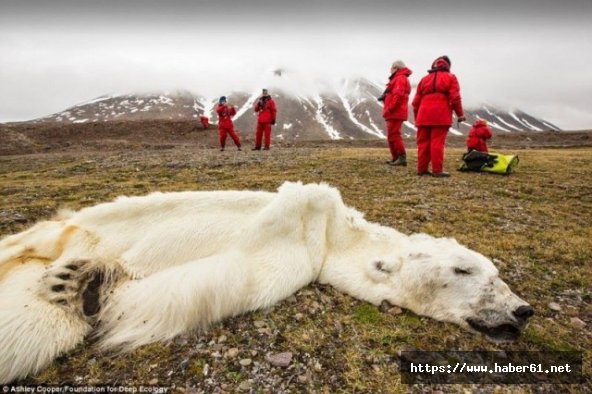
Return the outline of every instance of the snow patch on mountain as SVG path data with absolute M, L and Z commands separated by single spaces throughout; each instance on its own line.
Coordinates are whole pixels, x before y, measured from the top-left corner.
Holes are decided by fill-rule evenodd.
M 501 116 L 497 115 L 496 114 L 496 118 L 500 120 L 503 123 L 509 127 L 510 127 L 517 131 L 519 131 L 521 130 L 517 127 L 511 124 L 502 118 Z
M 531 129 L 538 131 L 542 131 L 543 130 L 535 126 L 530 123 L 525 119 L 522 119 L 522 122 L 525 124 Z
M 382 139 L 386 139 L 386 137 L 381 130 L 372 129 L 361 123 L 353 114 L 352 107 L 342 91 L 338 95 L 339 98 L 348 115 L 349 119 L 357 126 L 364 131 L 369 134 Z M 359 88 L 359 85 L 356 86 Z
M 316 109 L 315 119 L 322 125 L 324 129 L 332 140 L 337 140 L 342 139 L 340 133 L 331 126 L 329 121 L 326 116 L 323 112 L 324 108 L 324 104 L 322 99 L 320 95 L 315 97 L 315 101 L 317 105 L 317 111 Z

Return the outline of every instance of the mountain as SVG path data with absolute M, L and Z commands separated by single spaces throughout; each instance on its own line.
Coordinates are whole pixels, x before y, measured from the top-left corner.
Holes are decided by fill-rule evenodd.
M 386 138 L 385 124 L 382 118 L 382 104 L 376 100 L 385 86 L 363 79 L 344 80 L 335 86 L 314 92 L 301 93 L 291 84 L 283 83 L 284 74 L 276 71 L 273 76 L 280 80 L 268 86 L 278 106 L 278 117 L 274 133 L 275 137 L 282 140 L 365 139 Z M 216 123 L 214 107 L 218 100 L 185 91 L 170 93 L 113 95 L 101 97 L 69 108 L 65 111 L 34 120 L 33 123 L 48 122 L 80 123 L 103 122 L 123 120 L 197 120 L 202 115 L 208 116 L 212 123 Z M 454 124 L 450 131 L 457 135 L 465 135 L 476 118 L 486 119 L 495 133 L 509 133 L 521 131 L 536 132 L 561 129 L 549 122 L 519 110 L 511 111 L 483 106 L 479 108 L 465 109 L 467 120 L 459 125 Z M 252 107 L 259 93 L 236 92 L 226 94 L 229 102 L 237 107 L 238 112 L 234 119 L 235 128 L 246 133 L 254 130 L 256 122 Z M 412 137 L 416 130 L 410 113 L 410 121 L 404 122 L 403 133 L 408 137 Z

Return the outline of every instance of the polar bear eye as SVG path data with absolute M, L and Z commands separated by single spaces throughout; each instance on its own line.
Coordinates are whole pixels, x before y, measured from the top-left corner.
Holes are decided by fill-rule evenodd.
M 465 269 L 457 267 L 454 268 L 454 273 L 458 275 L 470 275 L 471 273 L 472 272 L 468 269 Z
M 374 264 L 376 269 L 379 271 L 386 273 L 390 273 L 391 271 L 388 269 L 383 261 L 375 261 Z

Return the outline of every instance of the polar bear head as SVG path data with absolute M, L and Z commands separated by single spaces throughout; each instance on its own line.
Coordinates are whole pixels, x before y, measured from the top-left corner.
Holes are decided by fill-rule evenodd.
M 423 234 L 409 236 L 409 242 L 404 255 L 392 258 L 375 259 L 368 264 L 369 274 L 375 284 L 379 285 L 386 301 L 406 308 L 420 315 L 428 316 L 441 321 L 453 322 L 469 330 L 483 333 L 488 339 L 498 342 L 515 341 L 526 325 L 528 318 L 534 314 L 534 309 L 510 290 L 506 283 L 499 278 L 497 269 L 490 260 L 482 255 L 463 246 L 450 238 L 436 238 Z

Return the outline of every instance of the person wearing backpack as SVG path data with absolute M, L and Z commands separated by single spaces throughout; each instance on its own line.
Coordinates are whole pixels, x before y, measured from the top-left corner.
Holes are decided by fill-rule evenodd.
M 219 103 L 216 108 L 216 112 L 218 116 L 219 141 L 221 146 L 220 151 L 225 151 L 225 143 L 228 134 L 232 139 L 240 152 L 241 149 L 241 144 L 240 139 L 234 129 L 232 118 L 236 113 L 236 108 L 233 106 L 227 104 L 227 100 L 225 96 L 220 96 Z
M 417 144 L 418 154 L 417 175 L 430 175 L 437 177 L 449 177 L 449 173 L 443 171 L 445 141 L 447 136 L 448 130 L 452 124 L 452 112 L 456 112 L 457 120 L 460 122 L 465 120 L 460 93 L 460 87 L 456 76 L 450 72 L 451 63 L 448 56 L 441 56 L 434 61 L 427 75 L 420 81 L 412 104 L 415 117 L 415 124 L 417 128 Z M 430 173 L 428 168 L 431 162 L 432 172 Z
M 276 104 L 269 94 L 267 89 L 262 89 L 262 94 L 256 102 L 254 106 L 254 110 L 258 115 L 257 129 L 256 130 L 255 147 L 251 150 L 261 150 L 263 136 L 265 140 L 265 144 L 263 150 L 269 150 L 271 141 L 271 131 L 272 125 L 275 125 L 277 112 Z
M 397 60 L 391 66 L 391 73 L 387 87 L 383 94 L 378 100 L 384 101 L 383 116 L 386 122 L 388 134 L 387 135 L 388 144 L 391 155 L 391 160 L 385 163 L 395 166 L 407 166 L 405 146 L 401 134 L 402 123 L 408 119 L 408 100 L 411 89 L 408 77 L 413 73 L 410 69 L 406 67 L 403 61 Z
M 469 131 L 468 136 L 466 143 L 467 147 L 467 151 L 473 150 L 488 153 L 487 140 L 492 137 L 492 132 L 488 125 L 486 120 L 481 119 L 477 119 L 473 124 Z

